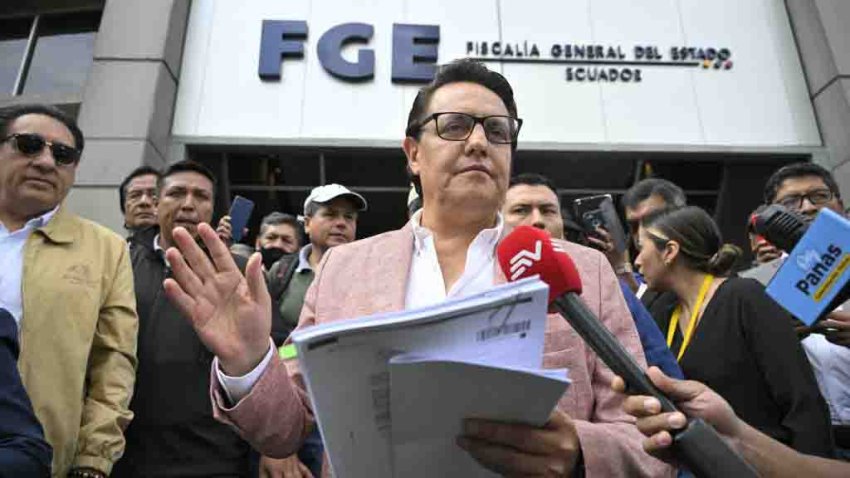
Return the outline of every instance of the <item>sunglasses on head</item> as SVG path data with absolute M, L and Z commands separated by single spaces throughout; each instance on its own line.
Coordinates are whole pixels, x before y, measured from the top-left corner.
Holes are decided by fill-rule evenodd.
M 16 133 L 8 136 L 0 140 L 0 144 L 7 141 L 11 141 L 19 152 L 26 156 L 35 156 L 41 153 L 45 147 L 50 148 L 51 153 L 55 161 L 58 165 L 73 165 L 79 161 L 81 152 L 75 148 L 61 143 L 48 141 L 40 135 L 32 133 Z

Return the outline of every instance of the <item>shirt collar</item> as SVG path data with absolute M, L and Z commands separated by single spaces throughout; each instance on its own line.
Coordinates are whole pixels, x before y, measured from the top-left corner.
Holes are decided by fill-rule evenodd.
M 60 207 L 58 206 L 53 209 L 41 215 L 42 216 L 35 217 L 27 221 L 21 230 L 27 230 L 31 231 L 43 227 L 49 223 Z M 0 222 L 0 227 L 7 231 L 9 230 Z
M 298 264 L 295 270 L 295 272 L 299 273 L 305 270 L 313 271 L 309 261 L 309 257 L 311 253 L 312 249 L 312 244 L 307 244 L 300 249 L 299 253 Z
M 167 267 L 170 267 L 170 265 L 165 254 L 165 250 L 159 245 L 160 234 L 155 234 L 153 241 L 153 249 L 156 254 L 163 260 Z
M 60 207 L 58 206 L 53 209 L 49 211 L 41 216 L 33 219 L 28 222 L 27 225 L 31 225 L 35 228 L 42 227 L 49 223 Z
M 504 231 L 504 220 L 500 211 L 497 215 L 497 222 L 494 227 L 481 230 L 473 241 L 473 243 L 478 242 L 482 242 L 488 246 L 491 250 L 491 254 L 495 253 L 495 248 L 502 236 Z M 412 226 L 414 237 L 414 249 L 417 254 L 426 246 L 426 240 L 432 236 L 432 232 L 427 228 L 421 225 L 422 208 L 412 215 L 410 221 Z

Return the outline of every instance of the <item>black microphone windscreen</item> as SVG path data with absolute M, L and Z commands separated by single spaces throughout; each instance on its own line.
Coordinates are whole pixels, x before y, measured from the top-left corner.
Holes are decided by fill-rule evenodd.
M 763 236 L 766 240 L 785 252 L 790 252 L 796 245 L 807 230 L 808 226 L 803 218 L 780 205 L 775 204 L 769 206 L 753 217 L 753 228 L 755 232 Z

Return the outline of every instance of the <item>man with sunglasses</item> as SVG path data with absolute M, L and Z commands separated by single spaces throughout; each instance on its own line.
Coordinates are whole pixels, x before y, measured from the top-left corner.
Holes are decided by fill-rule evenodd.
M 829 405 L 838 457 L 850 461 L 850 378 L 847 372 L 850 368 L 850 312 L 845 305 L 832 312 L 827 318 L 808 328 L 799 327 L 798 331 L 804 338 L 801 343 L 809 359 L 822 394 Z M 766 204 L 779 204 L 801 215 L 806 222 L 811 222 L 822 209 L 829 209 L 844 216 L 844 205 L 836 182 L 827 169 L 813 163 L 794 163 L 780 168 L 767 181 L 764 192 Z M 757 262 L 768 262 L 783 255 L 775 247 L 763 241 L 756 247 Z
M 441 68 L 430 84 L 420 90 L 411 109 L 403 147 L 416 187 L 422 194 L 423 206 L 402 229 L 328 249 L 306 296 L 298 328 L 374 313 L 420 307 L 480 292 L 506 281 L 497 264 L 495 250 L 506 229 L 499 208 L 504 201 L 520 126 L 511 86 L 503 76 L 472 60 L 459 60 Z M 215 262 L 210 262 L 185 230 L 174 231 L 178 248 L 167 251 L 176 277 L 165 280 L 166 291 L 217 358 L 213 373 L 216 379 L 211 389 L 216 415 L 235 426 L 262 453 L 280 458 L 296 451 L 315 423 L 297 359 L 276 359 L 270 337 L 271 306 L 258 254 L 251 258 L 244 278 L 226 256 L 226 248 L 208 225 L 200 225 L 199 231 Z M 543 428 L 469 419 L 457 444 L 484 466 L 503 475 L 566 476 L 584 471 L 590 476 L 663 476 L 672 470 L 642 452 L 640 435 L 620 408 L 624 398 L 608 389 L 614 376 L 559 315 L 549 316 L 544 362 L 547 367 L 569 367 L 572 384 Z M 580 271 L 584 289 L 583 299 L 642 365 L 646 364 L 637 334 L 614 275 L 599 252 L 569 243 L 566 247 Z
M 62 204 L 74 181 L 83 146 L 83 135 L 73 120 L 57 109 L 37 104 L 0 109 L 0 265 L 0 307 L 9 310 L 20 328 L 21 348 L 18 364 L 23 381 L 53 451 L 53 476 L 107 476 L 124 449 L 123 431 L 132 417 L 128 407 L 135 379 L 135 354 L 138 325 L 128 251 L 123 239 L 106 228 L 69 213 Z

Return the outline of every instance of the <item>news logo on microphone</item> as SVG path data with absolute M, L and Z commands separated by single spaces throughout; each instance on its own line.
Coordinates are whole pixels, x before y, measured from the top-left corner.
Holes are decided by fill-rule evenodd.
M 811 325 L 838 305 L 834 303 L 839 294 L 844 297 L 850 278 L 850 221 L 831 210 L 823 209 L 790 253 L 788 258 L 780 268 L 769 284 L 766 291 L 774 300 L 807 325 Z
M 804 252 L 797 256 L 796 262 L 799 268 L 806 272 L 805 278 L 799 280 L 796 285 L 797 289 L 808 296 L 812 294 L 814 301 L 820 301 L 835 285 L 839 277 L 845 270 L 850 262 L 850 254 L 841 255 L 842 251 L 840 247 L 834 244 L 829 244 L 826 253 L 820 254 L 813 249 Z M 838 266 L 833 268 L 837 262 Z

